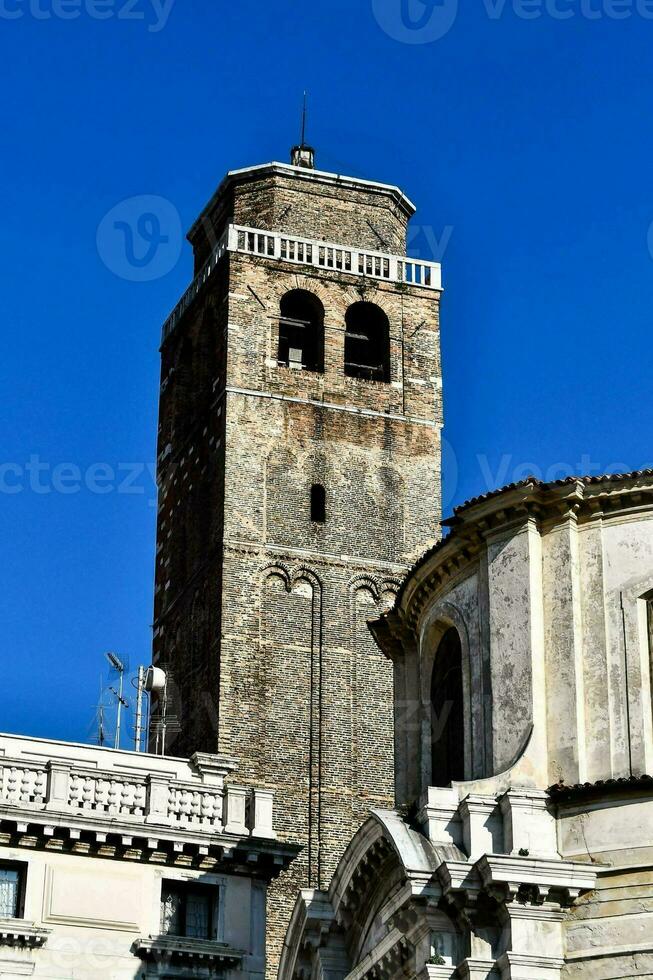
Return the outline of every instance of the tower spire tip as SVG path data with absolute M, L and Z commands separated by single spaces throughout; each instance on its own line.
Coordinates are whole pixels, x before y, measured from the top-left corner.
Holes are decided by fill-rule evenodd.
M 306 143 L 307 105 L 307 93 L 305 89 L 303 96 L 303 102 L 301 132 L 300 143 L 292 148 L 291 153 L 291 161 L 292 165 L 302 167 L 306 169 L 315 169 L 315 149 Z

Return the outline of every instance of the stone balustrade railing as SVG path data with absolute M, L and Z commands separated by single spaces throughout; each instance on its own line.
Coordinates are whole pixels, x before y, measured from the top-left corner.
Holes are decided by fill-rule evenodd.
M 75 817 L 94 822 L 112 819 L 122 824 L 149 825 L 171 830 L 234 835 L 273 839 L 273 795 L 270 791 L 246 788 L 226 781 L 235 768 L 233 760 L 215 756 L 197 754 L 189 761 L 74 744 L 0 735 L 0 813 L 9 810 L 24 812 L 36 811 L 50 816 Z
M 174 330 L 184 312 L 201 291 L 222 258 L 228 251 L 252 255 L 295 264 L 312 266 L 321 269 L 398 284 L 422 287 L 431 290 L 442 290 L 441 264 L 387 253 L 359 249 L 250 227 L 229 225 L 213 250 L 209 259 L 180 300 L 163 327 L 163 341 Z

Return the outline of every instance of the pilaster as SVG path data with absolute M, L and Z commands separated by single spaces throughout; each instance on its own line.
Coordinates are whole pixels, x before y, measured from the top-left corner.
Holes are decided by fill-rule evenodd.
M 495 798 L 470 795 L 464 799 L 460 805 L 459 810 L 462 818 L 464 851 L 473 862 L 484 853 L 497 853 L 502 849 L 504 836 L 502 814 Z
M 504 851 L 509 854 L 527 856 L 531 855 L 553 858 L 558 858 L 556 821 L 550 807 L 548 795 L 543 792 L 529 791 L 529 793 L 510 791 L 501 798 L 500 807 L 504 822 Z

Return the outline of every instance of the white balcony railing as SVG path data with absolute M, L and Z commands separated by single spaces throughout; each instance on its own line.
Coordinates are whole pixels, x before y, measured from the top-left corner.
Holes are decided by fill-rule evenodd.
M 308 266 L 391 283 L 410 285 L 432 290 L 442 290 L 441 264 L 392 254 L 360 249 L 237 225 L 229 225 L 207 261 L 164 325 L 163 340 L 172 332 L 186 309 L 202 289 L 227 251 L 253 255 L 279 261 Z
M 48 823 L 56 818 L 80 820 L 99 829 L 108 823 L 118 822 L 123 825 L 158 827 L 162 831 L 236 835 L 240 837 L 274 838 L 273 819 L 273 795 L 270 791 L 246 788 L 225 781 L 236 766 L 231 760 L 216 756 L 196 755 L 190 761 L 79 745 L 0 735 L 0 817 L 14 813 L 47 815 Z
M 164 325 L 162 339 L 165 340 L 175 328 L 179 320 L 187 308 L 201 291 L 205 284 L 212 275 L 226 251 L 229 234 L 229 227 L 213 250 L 209 259 L 202 268 L 182 297 Z

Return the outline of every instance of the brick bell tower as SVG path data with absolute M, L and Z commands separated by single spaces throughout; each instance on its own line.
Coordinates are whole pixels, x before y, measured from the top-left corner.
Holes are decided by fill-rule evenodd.
M 189 233 L 195 256 L 195 280 L 163 328 L 158 464 L 160 492 L 157 545 L 154 659 L 171 677 L 166 752 L 187 755 L 197 750 L 230 754 L 240 760 L 239 778 L 274 789 L 276 821 L 281 837 L 304 844 L 302 854 L 270 895 L 269 958 L 273 972 L 298 889 L 327 886 L 344 847 L 371 808 L 394 802 L 392 666 L 376 648 L 365 623 L 391 602 L 410 563 L 439 535 L 440 487 L 441 376 L 439 346 L 440 266 L 405 258 L 406 229 L 415 207 L 397 187 L 315 170 L 312 148 L 295 147 L 291 165 L 272 163 L 229 173 Z M 155 710 L 151 739 L 159 727 Z

